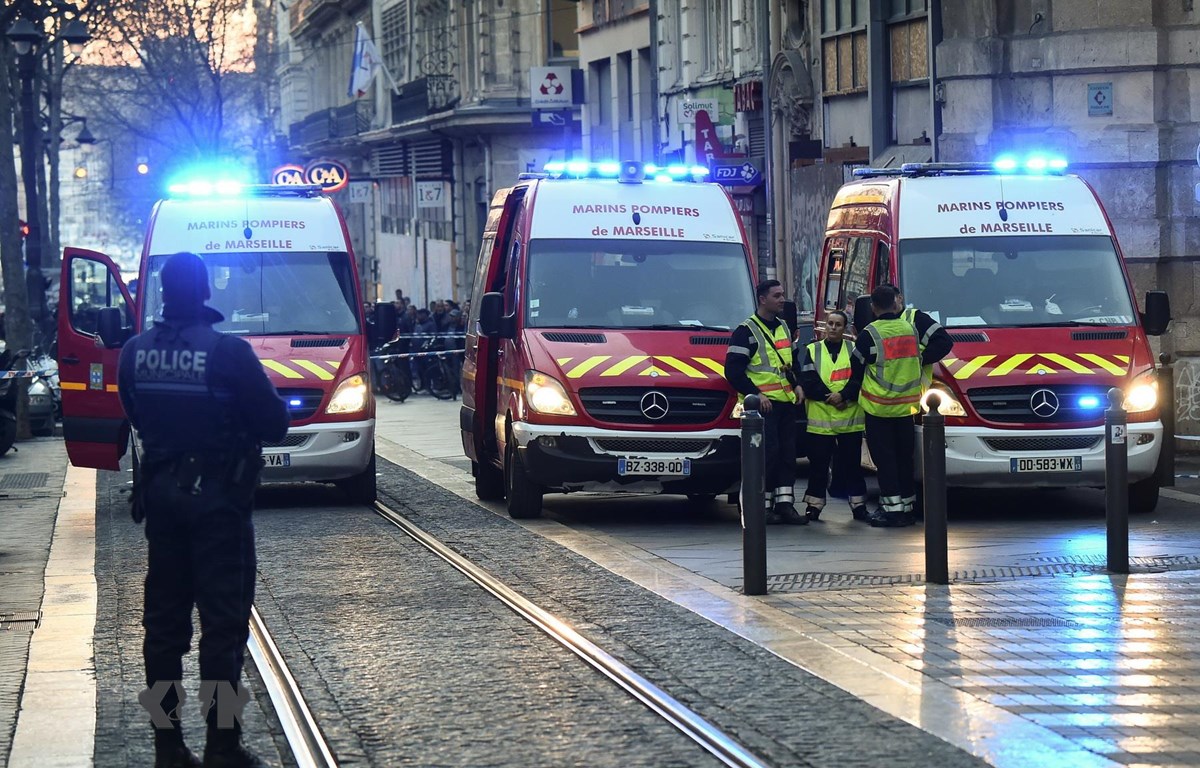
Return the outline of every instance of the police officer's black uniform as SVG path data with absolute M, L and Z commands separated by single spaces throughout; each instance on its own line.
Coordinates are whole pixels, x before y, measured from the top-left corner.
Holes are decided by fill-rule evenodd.
M 175 254 L 162 269 L 163 319 L 128 343 L 121 353 L 118 380 L 122 404 L 140 439 L 143 449 L 134 509 L 145 513 L 148 556 L 143 624 L 145 629 L 144 652 L 148 692 L 161 692 L 157 682 L 182 680 L 182 657 L 190 650 L 193 605 L 199 610 L 202 632 L 199 647 L 199 672 L 206 686 L 217 685 L 209 713 L 204 765 L 257 765 L 257 759 L 240 745 L 240 728 L 230 726 L 230 711 L 239 714 L 246 695 L 239 685 L 255 583 L 256 559 L 251 516 L 253 496 L 262 464 L 261 442 L 283 440 L 290 420 L 286 408 L 247 341 L 217 332 L 211 326 L 224 318 L 203 303 L 210 296 L 205 266 L 195 254 Z M 198 761 L 183 744 L 175 687 L 164 694 L 160 709 L 171 717 L 171 728 L 155 728 L 157 765 L 198 765 Z

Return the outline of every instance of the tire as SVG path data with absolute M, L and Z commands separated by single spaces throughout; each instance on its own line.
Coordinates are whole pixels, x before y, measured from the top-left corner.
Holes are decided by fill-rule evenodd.
M 1154 511 L 1158 503 L 1160 486 L 1157 477 L 1153 476 L 1130 484 L 1128 494 L 1128 505 L 1130 514 L 1148 514 Z
M 476 494 L 479 499 L 487 501 L 493 501 L 505 498 L 505 479 L 503 471 L 494 467 L 489 463 L 472 462 L 472 469 L 474 476 Z
M 434 365 L 430 366 L 428 373 L 429 385 L 429 392 L 436 398 L 440 400 L 450 400 L 454 395 L 454 389 L 444 361 L 439 359 Z
M 361 472 L 351 477 L 336 482 L 337 487 L 346 495 L 352 504 L 370 506 L 377 500 L 376 475 L 376 460 L 373 452 L 371 457 L 365 469 Z
M 385 364 L 380 374 L 380 389 L 391 401 L 402 402 L 412 394 L 412 385 L 409 374 L 399 365 L 393 362 Z
M 534 519 L 541 516 L 544 491 L 542 487 L 531 482 L 526 476 L 515 441 L 510 437 L 506 451 L 506 458 L 504 472 L 508 514 L 515 519 Z

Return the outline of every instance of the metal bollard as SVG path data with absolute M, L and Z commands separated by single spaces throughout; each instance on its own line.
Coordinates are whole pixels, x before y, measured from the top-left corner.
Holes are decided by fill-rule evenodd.
M 1105 489 L 1107 538 L 1107 570 L 1113 573 L 1129 573 L 1129 508 L 1129 496 L 1127 438 L 1127 417 L 1123 406 L 1124 394 L 1121 389 L 1114 387 L 1108 391 L 1109 407 L 1105 412 Z
M 1175 445 L 1176 423 L 1175 388 L 1171 354 L 1164 353 L 1159 356 L 1163 367 L 1158 370 L 1160 419 L 1163 425 L 1163 434 L 1157 473 L 1160 487 L 1173 487 L 1175 483 Z
M 947 518 L 945 418 L 938 410 L 942 399 L 938 391 L 932 391 L 926 396 L 929 412 L 922 417 L 922 474 L 924 506 L 925 561 L 926 581 L 930 583 L 949 584 Z
M 748 595 L 763 595 L 767 594 L 766 573 L 766 543 L 764 490 L 765 474 L 765 452 L 763 418 L 759 410 L 759 395 L 749 395 L 744 399 L 741 423 L 741 473 L 740 502 L 743 531 L 743 559 L 744 593 Z

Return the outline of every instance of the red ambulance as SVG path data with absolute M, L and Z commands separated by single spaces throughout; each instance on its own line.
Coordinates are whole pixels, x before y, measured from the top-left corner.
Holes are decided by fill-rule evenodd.
M 541 514 L 543 493 L 584 491 L 673 493 L 701 499 L 735 491 L 739 478 L 739 439 L 735 393 L 723 378 L 723 362 L 731 330 L 755 311 L 755 268 L 734 203 L 719 185 L 694 182 L 704 168 L 583 162 L 548 166 L 547 173 L 525 175 L 514 187 L 496 192 L 485 228 L 473 293 L 463 372 L 463 403 L 460 421 L 464 451 L 472 463 L 478 497 L 506 500 L 510 516 L 526 519 Z
M 117 361 L 123 341 L 151 324 L 161 311 L 159 276 L 166 258 L 182 250 L 199 254 L 209 269 L 211 305 L 226 317 L 215 329 L 247 339 L 291 410 L 291 428 L 282 443 L 264 446 L 264 481 L 316 481 L 337 483 L 356 504 L 375 500 L 374 401 L 368 384 L 369 352 L 356 264 L 343 218 L 333 203 L 316 187 L 194 183 L 177 188 L 153 209 L 144 244 L 136 296 L 132 296 L 113 261 L 102 253 L 76 248 L 64 249 L 60 291 L 58 356 L 63 402 L 63 429 L 69 457 L 74 466 L 117 469 L 131 434 L 117 395 Z
M 1150 291 L 1140 312 L 1116 236 L 1095 191 L 1060 160 L 1036 154 L 1025 157 L 1007 156 L 991 164 L 909 164 L 898 170 L 863 170 L 837 193 L 829 215 L 819 278 L 817 320 L 818 332 L 829 309 L 851 309 L 879 283 L 897 283 L 907 304 L 928 312 L 948 330 L 955 343 L 953 354 L 935 367 L 933 387 L 942 395 L 947 437 L 947 481 L 953 488 L 1102 486 L 1104 481 L 1104 416 L 1110 387 L 1122 389 L 1129 422 L 1127 435 L 1130 511 L 1149 512 L 1160 495 L 1156 471 L 1163 437 L 1155 362 L 1147 336 L 1164 334 L 1171 315 L 1166 292 Z M 869 321 L 869 298 L 858 303 L 857 324 Z

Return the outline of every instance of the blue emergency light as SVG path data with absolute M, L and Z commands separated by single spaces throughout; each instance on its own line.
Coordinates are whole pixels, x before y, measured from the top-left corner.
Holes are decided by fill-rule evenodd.
M 302 406 L 302 400 L 298 398 L 292 398 L 288 400 L 288 406 L 292 408 L 298 408 Z
M 663 166 L 651 163 L 642 163 L 635 161 L 621 163 L 609 160 L 601 161 L 571 160 L 569 161 L 550 161 L 543 166 L 543 172 L 554 178 L 609 178 L 628 183 L 637 183 L 646 178 L 661 182 L 684 181 L 688 180 L 699 181 L 710 173 L 706 167 L 698 165 L 674 164 Z
M 1077 403 L 1080 408 L 1087 409 L 1093 409 L 1099 407 L 1101 403 L 1100 398 L 1094 395 L 1085 395 L 1078 398 Z
M 1068 165 L 1067 161 L 1063 158 L 1040 153 L 1033 153 L 1023 158 L 1008 154 L 997 157 L 992 164 L 995 171 L 999 173 L 1016 173 L 1021 172 L 1034 175 L 1043 174 L 1060 174 L 1065 171 Z

